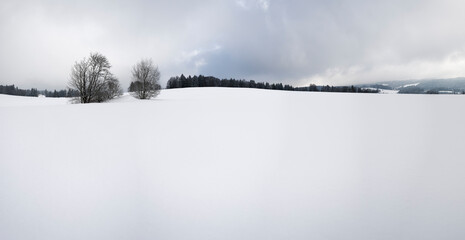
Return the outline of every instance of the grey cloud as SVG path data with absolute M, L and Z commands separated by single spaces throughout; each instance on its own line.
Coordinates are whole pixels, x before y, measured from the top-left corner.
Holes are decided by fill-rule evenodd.
M 61 88 L 65 86 L 72 64 L 93 51 L 98 51 L 108 56 L 114 66 L 113 70 L 125 86 L 129 84 L 131 67 L 138 59 L 151 57 L 159 65 L 164 82 L 172 75 L 189 74 L 201 74 L 305 85 L 314 82 L 322 84 L 349 84 L 359 82 L 413 78 L 465 76 L 465 33 L 463 32 L 465 17 L 461 12 L 465 4 L 460 1 L 407 0 L 377 1 L 357 0 L 315 1 L 253 0 L 147 1 L 45 1 L 2 1 L 0 21 L 0 70 L 2 74 L 1 82 L 5 84 L 17 84 L 24 87 L 36 87 Z M 191 53 L 197 54 L 186 58 Z

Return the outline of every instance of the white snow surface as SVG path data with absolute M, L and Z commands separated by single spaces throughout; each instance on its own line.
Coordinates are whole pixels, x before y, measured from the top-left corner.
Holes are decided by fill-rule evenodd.
M 0 107 L 13 107 L 30 106 L 28 107 L 35 106 L 41 106 L 60 105 L 72 103 L 71 102 L 69 98 L 47 98 L 42 96 L 38 97 L 29 97 L 15 96 L 0 94 Z
M 421 83 L 416 83 L 412 84 L 407 84 L 401 87 L 403 88 L 415 86 L 417 86 Z
M 378 93 L 385 94 L 396 94 L 400 91 L 398 90 L 393 90 L 383 89 L 379 89 L 380 92 Z
M 287 239 L 465 239 L 465 159 L 464 155 L 465 117 L 465 98 L 461 96 L 320 93 L 218 88 L 163 90 L 158 98 L 151 100 L 137 100 L 127 95 L 108 103 L 94 104 L 68 104 L 66 99 L 31 98 L 0 95 L 0 240 L 55 239 L 180 239 Z
M 370 88 L 362 88 L 365 89 L 374 90 L 378 90 L 380 94 L 398 94 L 399 90 L 390 90 L 386 89 Z

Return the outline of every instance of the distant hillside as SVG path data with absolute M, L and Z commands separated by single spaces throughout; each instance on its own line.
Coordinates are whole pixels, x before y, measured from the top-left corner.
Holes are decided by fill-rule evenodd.
M 390 81 L 380 82 L 372 84 L 367 84 L 357 85 L 357 87 L 366 88 L 372 88 L 390 90 L 397 90 L 401 93 L 432 94 L 464 94 L 465 90 L 465 78 L 440 79 L 411 80 L 395 81 Z

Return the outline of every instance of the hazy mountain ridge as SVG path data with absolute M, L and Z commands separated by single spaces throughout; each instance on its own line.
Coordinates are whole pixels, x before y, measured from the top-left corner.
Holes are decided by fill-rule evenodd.
M 399 90 L 399 93 L 425 93 L 436 94 L 440 93 L 459 94 L 459 93 L 463 94 L 465 91 L 465 77 L 458 77 L 460 78 L 436 79 L 410 80 L 394 81 L 387 81 L 379 82 L 371 84 L 365 84 L 357 85 L 357 87 L 366 88 L 372 88 L 390 90 Z

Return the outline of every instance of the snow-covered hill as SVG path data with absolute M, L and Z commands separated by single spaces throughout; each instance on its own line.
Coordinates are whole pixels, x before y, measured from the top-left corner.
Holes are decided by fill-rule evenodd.
M 465 98 L 460 96 L 349 94 L 273 91 L 249 89 L 202 88 L 166 90 L 155 100 L 140 101 L 128 96 L 103 104 L 68 104 L 66 99 L 29 98 L 0 95 L 0 239 L 306 239 L 465 239 L 465 176 L 464 172 Z

